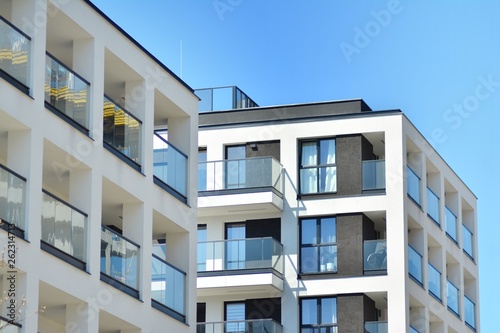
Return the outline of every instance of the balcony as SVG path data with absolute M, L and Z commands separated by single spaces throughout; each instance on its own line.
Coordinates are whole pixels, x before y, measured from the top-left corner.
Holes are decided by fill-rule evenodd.
M 283 281 L 282 276 L 284 268 L 283 245 L 271 237 L 261 238 L 199 242 L 197 259 L 198 273 L 198 294 L 206 296 L 216 294 L 216 288 L 223 288 L 227 290 L 236 291 L 243 289 L 247 292 L 253 289 L 261 291 L 275 292 L 283 290 Z
M 188 159 L 186 155 L 176 148 L 161 136 L 155 132 L 153 141 L 154 147 L 154 179 L 155 183 L 180 200 L 185 203 L 187 203 L 187 165 Z
M 408 269 L 410 277 L 420 285 L 423 286 L 423 274 L 422 261 L 422 257 L 413 247 L 409 246 L 408 247 Z
M 282 333 L 283 329 L 282 325 L 271 319 L 258 319 L 254 320 L 234 321 L 219 322 L 215 322 L 197 323 L 197 333 Z
M 237 109 L 257 107 L 259 106 L 242 91 L 237 86 L 226 86 L 228 87 L 223 87 L 200 89 L 195 90 L 195 94 L 200 98 L 199 107 L 199 113 L 216 111 Z
M 371 160 L 367 161 L 362 161 L 362 187 L 363 193 L 374 193 L 380 192 L 384 193 L 386 188 L 385 179 L 385 160 Z
M 364 272 L 366 275 L 370 275 L 387 274 L 387 250 L 386 239 L 382 240 L 370 240 L 364 241 L 364 251 L 363 249 L 364 257 Z
M 79 130 L 83 133 L 89 135 L 89 106 L 90 84 L 70 69 L 61 63 L 53 56 L 47 53 L 46 60 L 45 85 L 45 104 L 47 108 Z
M 471 231 L 464 225 L 462 225 L 462 243 L 463 251 L 472 259 L 474 258 L 473 253 L 473 235 Z
M 141 140 L 142 134 L 142 122 L 122 107 L 106 96 L 105 95 L 103 109 L 103 127 L 104 135 L 103 137 L 104 145 L 110 152 L 135 169 L 141 171 L 141 154 L 142 144 Z
M 388 331 L 388 325 L 387 321 L 375 321 L 371 322 L 366 322 L 365 325 L 365 333 L 387 333 Z
M 101 256 L 100 260 L 101 274 L 101 280 L 111 285 L 133 297 L 139 298 L 139 262 L 138 262 L 140 247 L 136 244 L 106 226 L 101 225 Z
M 0 76 L 2 77 L 24 93 L 29 94 L 31 53 L 31 39 L 0 15 L 0 36 L 3 36 L 0 40 Z
M 428 266 L 428 285 L 429 293 L 441 301 L 442 297 L 441 288 L 441 273 L 433 266 L 429 263 Z
M 24 234 L 26 219 L 26 181 L 27 180 L 0 164 L 0 220 L 3 222 L 0 227 L 5 229 L 19 237 L 24 238 Z
M 427 188 L 427 215 L 435 222 L 439 225 L 440 225 L 439 202 L 439 198 L 431 189 Z
M 185 300 L 186 288 L 186 274 L 168 263 L 164 260 L 153 254 L 152 257 L 152 273 L 151 290 L 152 306 L 161 311 L 183 322 L 186 320 Z
M 79 210 L 44 190 L 42 195 L 41 248 L 46 251 L 82 270 L 86 270 L 87 238 L 87 215 Z
M 259 157 L 255 158 L 226 160 L 199 163 L 199 174 L 206 174 L 205 183 L 200 183 L 198 204 L 201 216 L 241 213 L 246 211 L 273 212 L 280 212 L 283 208 L 283 167 L 278 161 L 271 157 Z
M 446 233 L 458 246 L 457 235 L 457 218 L 453 212 L 447 207 L 445 205 L 445 227 Z

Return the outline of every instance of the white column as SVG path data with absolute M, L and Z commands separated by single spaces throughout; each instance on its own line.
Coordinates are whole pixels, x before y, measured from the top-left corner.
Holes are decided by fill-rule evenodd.
M 66 304 L 66 323 L 65 328 L 66 332 L 72 332 L 91 333 L 99 331 L 99 311 L 94 308 L 90 307 L 88 303 L 81 303 L 77 304 Z

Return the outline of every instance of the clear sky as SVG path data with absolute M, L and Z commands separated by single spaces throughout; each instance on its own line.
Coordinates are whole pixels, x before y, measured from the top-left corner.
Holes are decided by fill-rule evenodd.
M 478 197 L 481 322 L 482 332 L 498 332 L 498 318 L 494 318 L 498 308 L 500 266 L 499 251 L 500 222 L 494 212 L 499 196 L 495 190 L 500 184 L 498 174 L 500 155 L 493 148 L 493 142 L 499 142 L 500 106 L 500 1 L 430 0 L 361 0 L 357 1 L 315 0 L 92 0 L 98 7 L 193 88 L 237 85 L 260 105 L 270 105 L 356 98 L 363 98 L 374 110 L 401 109 Z

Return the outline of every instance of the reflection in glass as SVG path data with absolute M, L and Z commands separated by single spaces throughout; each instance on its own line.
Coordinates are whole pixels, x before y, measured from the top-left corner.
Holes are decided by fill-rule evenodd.
M 185 155 L 166 140 L 159 134 L 155 132 L 153 141 L 154 147 L 154 176 L 156 177 L 186 198 L 187 195 L 187 156 Z
M 428 284 L 429 292 L 440 300 L 441 300 L 441 273 L 429 263 L 428 266 Z
M 458 288 L 453 285 L 448 279 L 447 281 L 447 304 L 448 308 L 456 314 L 458 315 L 459 313 L 459 303 L 458 298 L 459 292 Z
M 475 303 L 466 296 L 464 296 L 464 307 L 465 321 L 470 327 L 475 328 Z
M 445 205 L 445 228 L 447 235 L 449 235 L 453 240 L 457 241 L 457 218 L 453 212 L 447 207 Z
M 364 252 L 363 250 L 364 258 L 364 271 L 383 271 L 384 273 L 387 269 L 387 251 L 386 240 L 368 240 L 364 242 Z
M 151 293 L 152 299 L 183 315 L 185 314 L 185 282 L 186 274 L 170 265 L 164 260 L 154 255 L 152 256 L 152 270 Z
M 128 241 L 119 234 L 103 225 L 101 228 L 101 272 L 114 279 L 138 291 L 138 282 L 139 266 L 138 262 L 139 246 Z
M 141 129 L 142 123 L 123 108 L 105 96 L 103 110 L 104 114 L 103 117 L 104 142 L 112 147 L 126 157 L 138 164 L 141 164 Z
M 306 141 L 301 143 L 300 187 L 301 194 L 336 192 L 337 188 L 336 165 L 336 146 L 335 139 L 322 139 L 324 140 L 312 141 Z
M 473 258 L 473 235 L 471 231 L 464 225 L 462 225 L 462 246 L 464 251 L 472 258 Z
M 420 179 L 414 171 L 409 167 L 407 167 L 407 192 L 408 194 L 416 203 L 420 205 Z
M 1 165 L 0 166 L 0 219 L 5 222 L 15 225 L 19 229 L 24 230 L 25 228 L 26 191 L 26 184 L 25 180 L 10 172 Z
M 365 325 L 365 333 L 387 333 L 388 331 L 388 323 L 385 321 L 377 321 L 373 322 L 366 322 Z
M 76 210 L 49 194 L 45 192 L 42 195 L 42 235 L 41 239 L 46 243 L 84 262 L 86 261 L 86 243 L 87 239 L 86 232 L 86 222 L 87 216 Z
M 0 16 L 0 69 L 15 79 L 23 85 L 29 88 L 30 78 L 30 63 L 31 41 L 28 37 L 18 31 L 6 20 Z
M 271 319 L 256 319 L 252 320 L 240 320 L 236 321 L 197 323 L 197 333 L 226 333 L 233 332 L 264 333 L 283 333 L 283 329 L 282 325 Z
M 300 221 L 301 244 L 300 245 L 300 273 L 334 272 L 337 272 L 337 256 L 336 233 L 336 218 L 331 217 L 322 218 L 304 219 Z
M 439 210 L 439 196 L 435 195 L 433 191 L 428 188 L 427 189 L 427 213 L 434 221 L 440 225 Z
M 88 83 L 84 81 L 59 62 L 53 57 L 47 54 L 46 59 L 45 84 L 45 101 L 60 112 L 64 114 L 85 128 L 88 128 L 89 103 L 88 102 L 90 87 Z
M 422 284 L 423 283 L 422 274 L 422 256 L 415 250 L 410 246 L 408 246 L 408 253 L 409 263 L 408 268 L 410 276 Z
M 362 161 L 362 188 L 364 191 L 373 190 L 382 190 L 386 188 L 385 181 L 385 160 L 371 160 L 367 161 Z

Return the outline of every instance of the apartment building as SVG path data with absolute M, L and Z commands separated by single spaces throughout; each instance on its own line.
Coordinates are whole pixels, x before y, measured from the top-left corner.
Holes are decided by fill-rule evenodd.
M 363 332 L 459 333 L 480 331 L 477 252 L 477 198 L 431 146 L 400 110 L 374 111 L 361 99 L 302 104 L 260 107 L 236 86 L 196 90 L 201 99 L 199 120 L 198 277 L 197 330 L 201 333 L 241 332 L 304 333 Z
M 2 259 L 0 263 L 0 288 L 2 295 L 0 329 L 4 332 L 90 332 L 193 332 L 196 325 L 196 287 L 197 163 L 198 99 L 194 91 L 87 0 L 1 0 L 0 5 L 0 206 Z

